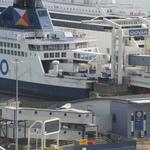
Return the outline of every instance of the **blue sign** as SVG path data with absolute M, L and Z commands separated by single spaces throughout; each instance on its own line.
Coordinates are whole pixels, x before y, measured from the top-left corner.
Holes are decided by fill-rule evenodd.
M 1 62 L 0 60 L 0 72 L 2 75 L 6 75 L 7 74 L 9 69 L 8 64 L 8 63 L 4 58 Z
M 149 30 L 147 29 L 131 29 L 133 30 L 129 30 L 129 36 L 136 36 L 134 37 L 139 36 L 145 36 L 149 34 Z
M 144 118 L 143 111 L 138 111 L 136 112 L 135 113 L 135 130 L 139 130 L 139 131 L 143 130 L 143 122 Z

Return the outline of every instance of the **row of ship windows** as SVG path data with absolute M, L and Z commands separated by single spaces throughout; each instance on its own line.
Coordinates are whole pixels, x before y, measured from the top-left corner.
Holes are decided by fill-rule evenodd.
M 86 54 L 78 53 L 74 53 L 74 58 L 78 58 L 86 60 L 91 60 L 95 58 L 96 56 L 97 55 L 93 55 L 89 54 L 90 55 Z
M 69 50 L 69 44 L 61 44 L 47 45 L 34 45 L 30 44 L 28 45 L 29 49 L 29 50 L 34 51 L 41 51 L 44 50 L 42 51 L 51 50 Z
M 44 58 L 53 58 L 64 57 L 62 58 L 66 57 L 66 52 L 61 52 L 63 53 L 57 52 L 53 53 L 44 53 Z M 87 60 L 91 60 L 95 58 L 95 55 L 82 54 L 78 53 L 74 53 L 74 58 L 78 58 Z
M 44 53 L 44 58 L 52 58 L 56 57 L 57 58 L 61 56 L 62 57 L 66 57 L 66 52 L 62 52 L 62 53 L 57 52 L 55 53 Z
M 90 12 L 95 13 L 101 13 L 101 10 L 92 9 L 88 9 L 74 8 L 65 7 L 59 6 L 54 6 L 56 5 L 52 6 L 49 6 L 49 9 L 60 9 L 65 10 L 74 11 L 87 12 L 92 13 Z M 107 12 L 112 12 L 112 9 L 108 9 Z
M 0 41 L 0 46 L 3 47 L 13 48 L 20 49 L 20 44 L 14 43 L 4 42 Z
M 70 22 L 69 23 L 65 21 L 61 21 L 53 20 L 53 22 L 54 26 L 58 26 L 65 27 L 63 26 L 70 28 L 75 28 L 88 30 L 99 31 L 109 31 L 113 28 L 110 26 L 103 26 L 99 25 L 85 24 L 78 23 Z
M 27 52 L 17 51 L 12 50 L 0 49 L 0 53 L 3 54 L 11 55 L 18 56 L 27 57 Z

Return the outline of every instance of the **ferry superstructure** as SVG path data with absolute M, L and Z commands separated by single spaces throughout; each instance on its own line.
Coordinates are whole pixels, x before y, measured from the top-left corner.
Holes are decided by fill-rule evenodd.
M 103 0 L 43 0 L 42 2 L 44 6 L 45 7 L 52 13 L 54 12 L 59 13 L 70 14 L 70 15 L 73 14 L 87 16 L 99 16 L 110 15 L 129 16 L 148 16 L 149 14 L 147 10 L 146 10 L 142 7 L 136 6 L 133 4 L 126 4 L 116 3 L 116 0 L 105 1 Z M 13 5 L 13 0 L 1 0 L 0 3 L 1 7 L 5 7 Z
M 43 6 L 47 8 L 51 16 L 54 27 L 54 29 L 69 30 L 72 32 L 77 32 L 86 33 L 86 35 L 93 38 L 94 34 L 94 38 L 98 39 L 96 44 L 102 52 L 110 54 L 111 52 L 111 35 L 112 27 L 110 24 L 106 23 L 86 23 L 83 21 L 88 20 L 103 20 L 103 18 L 109 19 L 113 21 L 119 21 L 123 19 L 128 17 L 133 18 L 137 16 L 148 16 L 149 14 L 150 13 L 143 8 L 139 7 L 135 7 L 131 4 L 120 4 L 113 0 L 109 2 L 108 1 L 92 0 L 72 0 L 74 1 L 68 0 L 42 0 Z M 1 0 L 0 4 L 2 11 L 5 7 L 13 4 L 12 0 Z M 138 28 L 142 26 L 137 23 L 137 25 L 133 26 Z M 134 27 L 129 25 L 127 28 L 131 28 Z
M 93 78 L 97 78 L 100 74 L 99 69 L 101 55 L 103 59 L 103 54 L 100 53 L 97 47 L 93 44 L 93 40 L 84 38 L 84 35 L 73 35 L 69 33 L 58 31 L 54 31 L 52 23 L 49 14 L 46 9 L 43 8 L 40 2 L 34 1 L 18 1 L 14 5 L 9 7 L 1 13 L 0 18 L 0 69 L 1 73 L 0 82 L 0 90 L 15 92 L 16 68 L 17 64 L 19 68 L 17 72 L 19 81 L 19 92 L 20 94 L 46 97 L 52 100 L 70 100 L 88 97 L 91 90 L 94 82 Z

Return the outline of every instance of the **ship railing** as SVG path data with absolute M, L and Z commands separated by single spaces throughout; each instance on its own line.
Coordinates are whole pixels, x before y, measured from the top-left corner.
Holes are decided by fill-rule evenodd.
M 4 27 L 0 27 L 1 30 L 12 31 L 13 32 L 14 31 L 19 33 L 23 33 L 26 32 L 24 33 L 29 32 L 41 32 L 41 30 L 35 29 L 22 29 L 22 30 L 11 28 Z
M 79 80 L 83 80 L 88 81 L 88 82 L 97 80 L 96 73 L 79 73 L 81 72 L 75 73 L 71 73 L 67 72 L 69 73 L 62 73 L 60 76 L 58 72 L 58 75 L 54 75 L 56 76 L 46 73 L 45 76 L 48 77 L 59 78 L 57 77 L 62 78 L 70 79 Z
M 82 80 L 86 80 L 89 78 L 85 75 L 83 75 L 79 76 L 81 75 L 77 75 L 69 73 L 67 74 L 63 75 L 65 74 L 59 75 L 59 74 L 56 76 L 49 74 L 45 74 L 46 77 L 50 77 L 57 78 L 55 77 L 66 78 L 71 79 Z

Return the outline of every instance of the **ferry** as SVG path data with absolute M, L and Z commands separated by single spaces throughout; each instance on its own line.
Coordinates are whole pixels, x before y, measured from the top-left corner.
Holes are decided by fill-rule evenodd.
M 85 35 L 75 34 L 70 32 L 56 31 L 53 28 L 53 24 L 47 9 L 43 8 L 41 1 L 36 0 L 32 0 L 23 1 L 17 0 L 12 7 L 11 5 L 0 14 L 0 91 L 9 91 L 10 93 L 14 93 L 16 89 L 16 80 L 19 79 L 19 95 L 25 95 L 45 97 L 51 100 L 71 100 L 89 97 L 89 95 L 93 88 L 93 84 L 96 80 L 101 74 L 100 70 L 101 62 L 106 63 L 107 59 L 106 55 L 101 53 L 94 43 L 93 39 L 86 38 Z
M 53 26 L 54 24 L 54 29 L 59 30 L 67 31 L 69 30 L 72 32 L 77 32 L 86 33 L 87 37 L 93 38 L 94 34 L 94 38 L 98 39 L 96 44 L 101 51 L 102 52 L 106 53 L 111 54 L 111 39 L 112 25 L 109 24 L 105 22 L 103 22 L 104 18 L 114 22 L 115 21 L 119 22 L 118 21 L 122 20 L 123 23 L 125 19 L 135 20 L 134 19 L 135 18 L 141 16 L 141 17 L 145 17 L 149 16 L 150 13 L 148 11 L 141 7 L 137 7 L 136 8 L 134 4 L 122 4 L 118 3 L 117 4 L 115 0 L 108 1 L 98 0 L 42 0 L 42 3 L 45 8 L 47 8 L 52 20 Z M 4 10 L 6 6 L 12 6 L 13 4 L 13 0 L 0 0 L 0 11 Z M 140 28 L 142 24 L 140 24 L 135 21 L 135 23 L 134 27 L 138 28 Z M 129 25 L 125 28 L 131 28 L 134 26 Z M 87 22 L 85 21 L 89 21 L 89 23 Z M 94 21 L 93 23 L 91 22 Z
M 116 2 L 116 0 L 42 0 L 42 2 L 45 8 L 47 8 L 50 13 L 60 13 L 58 14 L 62 16 L 62 18 L 66 16 L 64 15 L 74 15 L 74 14 L 78 15 L 77 19 L 80 16 L 84 18 L 85 15 L 87 17 L 111 15 L 128 16 L 148 16 L 149 14 L 149 13 L 144 7 L 138 6 L 132 3 L 125 4 Z M 13 4 L 13 0 L 0 0 L 0 4 L 3 9 L 3 7 L 12 6 Z

